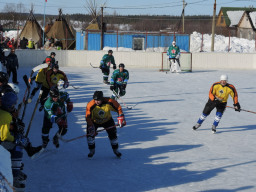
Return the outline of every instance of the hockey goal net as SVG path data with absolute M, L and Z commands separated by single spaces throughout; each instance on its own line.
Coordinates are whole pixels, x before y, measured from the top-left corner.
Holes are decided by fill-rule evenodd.
M 181 52 L 180 60 L 181 70 L 183 71 L 192 72 L 192 53 L 188 52 Z M 169 57 L 167 56 L 167 52 L 162 52 L 162 63 L 160 71 L 168 71 L 170 70 Z

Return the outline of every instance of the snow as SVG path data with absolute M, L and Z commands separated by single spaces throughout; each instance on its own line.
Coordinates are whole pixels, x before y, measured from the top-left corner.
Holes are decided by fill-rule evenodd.
M 56 124 L 50 131 L 50 141 L 48 147 L 49 151 L 40 158 L 32 160 L 24 153 L 24 172 L 28 175 L 27 186 L 27 191 L 45 192 L 62 191 L 75 192 L 79 191 L 96 192 L 130 192 L 145 191 L 156 192 L 213 191 L 256 191 L 255 183 L 256 177 L 255 173 L 256 161 L 255 147 L 256 143 L 256 132 L 254 119 L 256 114 L 245 112 L 236 112 L 232 109 L 227 109 L 220 123 L 216 134 L 211 133 L 211 125 L 214 119 L 215 111 L 207 118 L 202 126 L 197 131 L 193 131 L 192 127 L 200 116 L 208 97 L 208 92 L 212 83 L 217 82 L 221 74 L 228 74 L 230 82 L 237 88 L 241 107 L 248 110 L 255 110 L 253 106 L 256 90 L 254 80 L 256 71 L 193 71 L 193 73 L 168 74 L 155 70 L 129 69 L 129 64 L 125 64 L 130 73 L 130 78 L 127 88 L 127 94 L 122 98 L 129 107 L 138 104 L 131 110 L 127 110 L 121 102 L 127 122 L 127 126 L 118 129 L 118 134 L 120 150 L 123 154 L 121 159 L 116 158 L 112 151 L 106 132 L 100 132 L 96 138 L 96 153 L 92 160 L 87 159 L 88 150 L 86 139 L 79 139 L 69 143 L 60 143 L 60 147 L 57 151 L 52 143 L 52 138 L 57 130 Z M 64 138 L 68 139 L 83 135 L 86 129 L 85 114 L 86 104 L 90 101 L 95 90 L 102 90 L 105 96 L 111 96 L 109 86 L 102 84 L 102 75 L 99 70 L 91 68 L 64 68 L 59 68 L 67 73 L 71 85 L 79 86 L 79 90 L 71 87 L 67 89 L 74 104 L 74 110 L 68 116 L 69 129 Z M 37 110 L 29 136 L 34 146 L 41 145 L 41 131 L 43 120 L 43 113 Z M 30 74 L 29 68 L 21 68 L 19 72 L 20 90 L 19 97 L 21 101 L 25 89 L 21 74 Z M 35 98 L 28 106 L 24 121 L 28 125 L 35 102 Z M 228 100 L 228 105 L 232 107 L 232 99 Z M 117 116 L 113 112 L 113 117 L 115 121 Z
M 229 18 L 231 23 L 230 22 L 230 26 L 234 26 L 238 24 L 241 18 L 244 13 L 244 11 L 227 11 L 227 14 Z

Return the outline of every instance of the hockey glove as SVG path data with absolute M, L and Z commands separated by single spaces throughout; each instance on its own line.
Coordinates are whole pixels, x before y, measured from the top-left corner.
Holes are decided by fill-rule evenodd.
M 122 87 L 124 89 L 126 89 L 127 84 L 123 84 Z
M 25 124 L 19 119 L 18 118 L 17 125 L 17 132 L 20 134 L 24 134 Z
M 110 88 L 111 91 L 113 91 L 115 87 L 114 85 L 111 85 Z
M 67 127 L 67 119 L 65 118 L 59 118 L 55 120 L 57 121 L 56 122 L 58 126 L 64 129 L 68 128 Z
M 235 111 L 236 111 L 240 112 L 241 110 L 241 108 L 239 102 L 235 104 L 234 105 Z
M 67 102 L 67 111 L 70 112 L 73 110 L 73 102 Z
M 67 80 L 65 83 L 64 81 L 63 88 L 65 89 L 69 87 L 69 82 Z
M 113 64 L 113 68 L 115 71 L 116 67 L 116 64 Z
M 121 128 L 125 126 L 126 124 L 126 123 L 125 119 L 124 114 L 122 114 L 118 117 L 117 118 L 119 127 Z
M 52 115 L 50 121 L 52 122 L 50 123 L 55 123 L 56 121 L 57 116 L 56 115 Z
M 92 124 L 92 126 L 88 126 L 88 135 L 92 137 L 96 136 L 95 128 Z
M 26 147 L 29 143 L 29 139 L 27 138 L 22 134 L 18 134 L 16 135 L 15 136 L 15 143 L 16 145 L 20 145 L 24 147 Z

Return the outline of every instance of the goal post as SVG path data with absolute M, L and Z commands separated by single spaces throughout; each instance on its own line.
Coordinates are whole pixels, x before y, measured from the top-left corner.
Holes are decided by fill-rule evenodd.
M 192 53 L 188 52 L 181 52 L 180 59 L 181 70 L 183 71 L 192 72 Z M 169 71 L 170 69 L 169 61 L 169 57 L 167 56 L 167 52 L 162 52 L 162 63 L 160 71 Z

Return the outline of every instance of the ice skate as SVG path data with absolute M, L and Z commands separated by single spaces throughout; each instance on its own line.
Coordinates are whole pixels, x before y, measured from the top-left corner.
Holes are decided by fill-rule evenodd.
M 192 129 L 195 130 L 196 130 L 202 125 L 198 123 L 196 123 L 195 127 L 194 125 Z
M 88 154 L 88 158 L 92 158 L 93 157 L 95 153 L 95 149 L 90 149 L 90 152 Z

